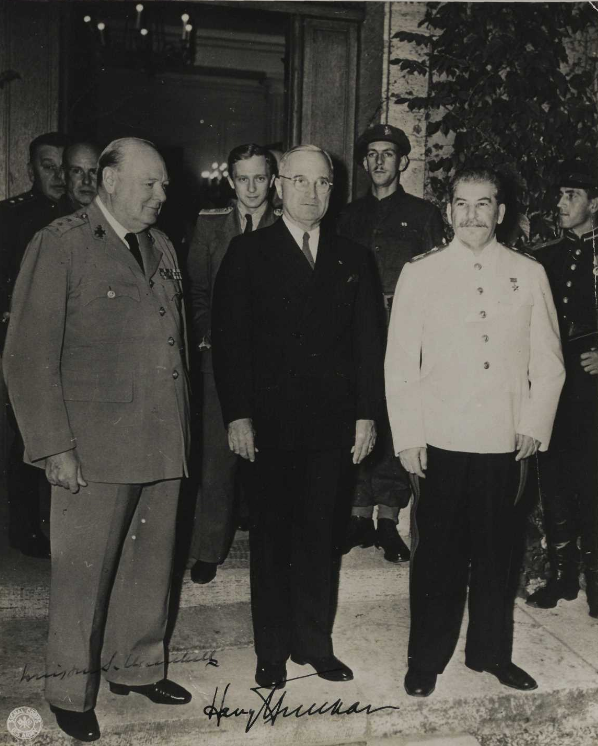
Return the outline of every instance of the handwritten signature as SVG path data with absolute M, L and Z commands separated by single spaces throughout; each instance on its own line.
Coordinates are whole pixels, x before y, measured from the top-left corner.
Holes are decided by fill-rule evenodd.
M 358 701 L 346 706 L 341 699 L 337 699 L 333 702 L 313 703 L 306 707 L 303 703 L 291 708 L 285 704 L 286 692 L 281 693 L 278 699 L 274 702 L 278 689 L 266 690 L 259 686 L 250 689 L 261 699 L 261 704 L 258 709 L 231 708 L 225 704 L 231 684 L 227 683 L 219 698 L 219 686 L 215 690 L 212 703 L 204 708 L 203 712 L 210 719 L 215 718 L 219 727 L 223 719 L 239 717 L 247 717 L 245 732 L 249 732 L 254 726 L 260 720 L 273 726 L 278 718 L 286 718 L 293 717 L 297 718 L 321 715 L 351 715 L 363 713 L 369 714 L 388 709 L 399 710 L 398 706 L 387 705 L 374 708 L 371 704 L 362 704 Z M 319 675 L 315 673 L 286 680 L 287 684 L 293 681 Z
M 138 656 L 128 656 L 122 665 L 122 669 L 161 667 L 168 663 L 168 665 L 205 662 L 206 666 L 219 667 L 218 660 L 214 657 L 215 651 L 206 652 L 195 654 L 184 651 L 182 655 L 175 657 L 170 657 L 167 662 L 163 659 L 156 661 L 141 661 Z M 118 671 L 121 667 L 114 665 L 114 661 L 117 655 L 116 651 L 107 662 L 98 668 L 90 669 L 86 668 L 80 669 L 74 666 L 69 669 L 62 669 L 54 671 L 41 673 L 30 673 L 27 664 L 23 667 L 20 682 L 27 682 L 53 678 L 65 679 L 78 675 L 94 675 L 102 672 L 107 673 L 111 670 Z

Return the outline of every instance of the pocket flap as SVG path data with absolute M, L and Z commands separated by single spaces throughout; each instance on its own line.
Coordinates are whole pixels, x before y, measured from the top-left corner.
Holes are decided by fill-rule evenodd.
M 104 280 L 86 283 L 81 289 L 82 304 L 86 305 L 95 300 L 102 298 L 108 301 L 113 301 L 125 297 L 140 302 L 140 295 L 138 286 L 132 283 L 114 282 Z

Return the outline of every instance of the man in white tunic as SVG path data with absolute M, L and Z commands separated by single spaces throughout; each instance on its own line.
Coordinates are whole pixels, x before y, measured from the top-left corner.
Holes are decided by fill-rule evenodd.
M 456 235 L 449 245 L 421 255 L 406 265 L 398 283 L 393 304 L 385 366 L 387 399 L 394 449 L 414 481 L 418 496 L 414 509 L 411 581 L 411 624 L 406 692 L 413 696 L 429 696 L 452 655 L 458 637 L 469 580 L 469 615 L 465 659 L 468 668 L 493 674 L 503 684 L 523 691 L 537 688 L 534 679 L 511 661 L 508 590 L 515 504 L 522 463 L 538 449 L 548 449 L 555 412 L 565 376 L 555 309 L 544 269 L 533 259 L 496 242 L 495 232 L 505 213 L 500 180 L 491 170 L 473 169 L 457 173 L 452 182 L 448 215 Z

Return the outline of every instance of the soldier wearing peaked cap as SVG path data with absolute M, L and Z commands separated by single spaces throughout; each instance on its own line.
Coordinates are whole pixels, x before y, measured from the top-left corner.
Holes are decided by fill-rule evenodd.
M 467 591 L 469 586 L 469 620 L 465 650 L 465 664 L 474 671 L 491 673 L 507 686 L 525 691 L 537 688 L 534 679 L 512 662 L 507 620 L 510 616 L 509 587 L 515 502 L 524 482 L 526 459 L 538 449 L 547 450 L 564 374 L 557 319 L 545 271 L 539 263 L 496 242 L 495 232 L 505 213 L 501 182 L 495 173 L 484 169 L 471 169 L 454 175 L 448 214 L 456 235 L 448 246 L 409 263 L 401 274 L 392 308 L 385 367 L 387 401 L 395 451 L 412 477 L 416 496 L 412 517 L 413 537 L 410 586 L 411 623 L 405 689 L 411 696 L 429 696 L 452 655 L 459 633 Z
M 276 159 L 268 150 L 256 144 L 251 143 L 234 147 L 228 158 L 228 180 L 237 197 L 233 205 L 223 209 L 201 210 L 189 250 L 187 264 L 190 281 L 190 293 L 195 340 L 199 346 L 202 389 L 201 483 L 198 491 L 194 524 L 190 548 L 191 576 L 193 581 L 201 584 L 209 582 L 215 577 L 218 565 L 226 559 L 234 533 L 234 509 L 235 486 L 238 481 L 238 457 L 230 451 L 214 381 L 211 347 L 211 311 L 213 288 L 220 265 L 233 237 L 272 225 L 281 214 L 281 210 L 274 210 L 269 201 L 269 193 L 277 171 Z
M 442 243 L 444 238 L 444 225 L 439 209 L 429 202 L 407 193 L 400 184 L 400 175 L 408 166 L 411 147 L 408 137 L 401 129 L 385 124 L 378 124 L 366 130 L 356 142 L 356 160 L 363 165 L 371 181 L 371 188 L 367 195 L 349 204 L 339 217 L 338 232 L 368 247 L 375 257 L 387 311 L 389 311 L 397 281 L 404 265 L 414 256 L 425 252 Z M 359 468 L 354 496 L 354 503 L 345 545 L 345 552 L 358 545 L 366 547 L 374 544 L 383 548 L 385 559 L 394 562 L 409 560 L 409 551 L 397 532 L 400 508 L 406 507 L 411 493 L 407 476 L 398 459 L 394 457 L 388 421 L 384 420 L 380 423 L 376 450 Z M 375 531 L 372 518 L 374 505 L 378 505 L 378 523 Z
M 591 165 L 579 161 L 564 163 L 560 175 L 559 221 L 562 228 L 562 236 L 536 248 L 535 257 L 544 265 L 550 281 L 559 319 L 567 376 L 558 408 L 550 450 L 539 458 L 539 479 L 550 566 L 550 577 L 547 583 L 528 598 L 527 604 L 542 608 L 553 608 L 560 599 L 571 600 L 578 596 L 580 561 L 586 576 L 586 592 L 591 616 L 598 618 L 598 377 L 598 337 L 596 295 L 598 276 L 598 175 Z M 581 538 L 581 556 L 577 539 Z
M 84 211 L 60 219 L 36 234 L 27 249 L 15 288 L 4 358 L 4 370 L 9 393 L 24 440 L 27 461 L 43 469 L 52 487 L 51 537 L 52 569 L 45 693 L 60 727 L 72 737 L 88 741 L 100 737 L 94 710 L 101 673 L 115 694 L 139 693 L 160 704 L 188 703 L 191 694 L 164 677 L 164 643 L 180 479 L 187 473 L 188 399 L 181 283 L 172 245 L 164 234 L 153 228 L 165 198 L 167 175 L 164 162 L 152 144 L 132 137 L 112 142 L 100 156 L 99 194 Z

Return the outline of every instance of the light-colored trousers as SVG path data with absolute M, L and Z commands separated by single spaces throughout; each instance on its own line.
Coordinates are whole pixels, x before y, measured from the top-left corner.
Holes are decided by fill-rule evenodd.
M 101 675 L 111 682 L 132 685 L 152 684 L 165 676 L 164 636 L 166 627 L 175 533 L 175 525 L 180 479 L 145 484 L 117 484 L 91 483 L 74 495 L 60 487 L 53 487 L 51 510 L 51 543 L 52 561 L 48 643 L 46 659 L 45 695 L 50 704 L 69 710 L 83 712 L 95 706 Z

